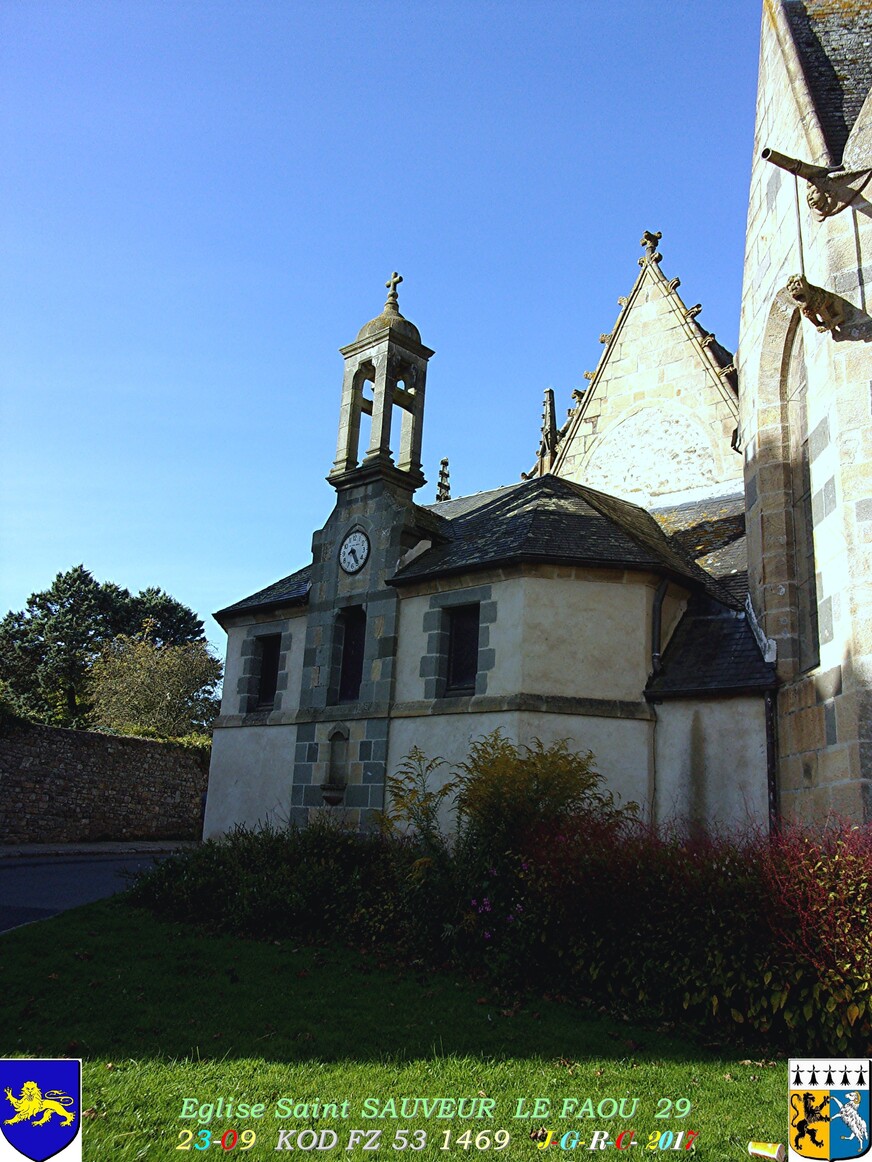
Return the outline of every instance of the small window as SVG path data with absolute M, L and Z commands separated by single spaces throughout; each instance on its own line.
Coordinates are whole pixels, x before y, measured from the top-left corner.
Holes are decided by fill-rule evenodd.
M 358 606 L 347 609 L 343 612 L 340 619 L 342 647 L 338 697 L 339 702 L 353 702 L 358 700 L 363 676 L 366 630 L 366 614 L 363 607 Z
M 265 709 L 273 706 L 277 689 L 281 644 L 281 634 L 259 636 L 257 640 L 257 648 L 259 660 L 257 693 L 255 699 L 256 709 Z
M 448 625 L 448 650 L 446 676 L 446 694 L 474 694 L 478 667 L 479 631 L 480 606 L 475 604 L 447 609 Z

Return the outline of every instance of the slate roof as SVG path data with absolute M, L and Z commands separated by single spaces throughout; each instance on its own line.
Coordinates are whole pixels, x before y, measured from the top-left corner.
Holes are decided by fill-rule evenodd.
M 776 688 L 777 680 L 774 666 L 764 661 L 746 614 L 731 610 L 703 595 L 696 595 L 689 600 L 688 608 L 664 651 L 659 671 L 648 682 L 644 696 L 651 701 L 688 696 L 764 691 Z
M 671 539 L 701 567 L 721 582 L 742 603 L 748 590 L 747 571 L 747 550 L 745 534 L 745 507 L 744 494 L 740 492 L 717 498 L 710 498 L 652 510 L 652 515 Z
M 784 9 L 823 133 L 834 162 L 841 161 L 846 142 L 872 85 L 872 7 L 867 0 L 785 0 Z
M 555 563 L 649 570 L 678 578 L 691 588 L 693 596 L 663 655 L 661 668 L 649 683 L 645 694 L 650 700 L 773 689 L 775 682 L 774 668 L 764 662 L 741 603 L 745 593 L 734 575 L 711 576 L 693 560 L 694 553 L 705 550 L 700 559 L 722 568 L 730 563 L 729 553 L 744 540 L 742 494 L 665 508 L 652 515 L 636 505 L 549 474 L 515 484 L 422 508 L 416 505 L 416 522 L 422 534 L 433 538 L 433 545 L 388 581 L 400 585 L 478 569 L 517 563 Z M 312 566 L 307 566 L 216 613 L 218 619 L 307 603 Z
M 226 615 L 231 616 L 238 613 L 249 613 L 272 607 L 300 605 L 307 603 L 312 565 L 307 565 L 301 569 L 263 589 L 217 612 L 214 616 L 219 620 Z
M 678 545 L 668 538 L 650 514 L 633 504 L 550 474 L 480 496 L 480 503 L 459 512 L 448 524 L 451 539 L 424 552 L 389 580 L 395 586 L 488 567 L 517 563 L 554 563 L 654 570 L 668 573 L 707 590 L 728 604 L 735 604 L 731 594 L 695 564 Z M 441 513 L 453 502 L 442 502 L 438 507 Z
M 445 501 L 438 502 L 431 506 L 427 506 L 429 510 L 452 521 L 456 516 L 461 516 L 481 507 L 496 498 L 505 495 L 521 486 L 519 482 L 509 485 Z

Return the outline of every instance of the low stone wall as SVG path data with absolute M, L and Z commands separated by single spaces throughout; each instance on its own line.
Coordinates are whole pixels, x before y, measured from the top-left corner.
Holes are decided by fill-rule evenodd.
M 0 724 L 0 844 L 115 840 L 200 839 L 202 830 L 202 807 L 208 779 L 209 754 L 168 743 L 75 730 L 60 729 L 7 720 Z

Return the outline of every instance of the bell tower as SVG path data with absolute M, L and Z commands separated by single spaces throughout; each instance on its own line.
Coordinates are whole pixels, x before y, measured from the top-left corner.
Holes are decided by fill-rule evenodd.
M 399 621 L 399 595 L 390 582 L 402 557 L 422 541 L 440 538 L 440 520 L 414 503 L 414 492 L 425 483 L 420 459 L 427 364 L 434 351 L 422 345 L 418 329 L 400 314 L 397 301 L 398 273 L 387 282 L 388 296 L 382 314 L 361 328 L 355 341 L 340 350 L 345 362 L 336 460 L 327 478 L 336 490 L 336 503 L 324 526 L 314 534 L 299 703 L 292 794 L 292 818 L 305 824 L 310 810 L 329 804 L 367 828 L 384 803 L 391 715 L 395 694 Z
M 355 341 L 340 349 L 345 365 L 336 458 L 327 479 L 339 491 L 379 478 L 384 479 L 410 495 L 426 482 L 422 473 L 421 451 L 425 389 L 428 360 L 435 352 L 422 345 L 418 328 L 399 313 L 397 287 L 403 278 L 395 271 L 386 284 L 389 293 L 382 313 L 362 327 Z M 402 413 L 397 448 L 391 448 L 395 407 Z M 362 417 L 370 417 L 369 440 L 361 458 Z

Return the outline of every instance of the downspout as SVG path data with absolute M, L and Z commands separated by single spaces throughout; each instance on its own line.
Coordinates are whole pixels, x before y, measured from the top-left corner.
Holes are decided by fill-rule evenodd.
M 767 763 L 767 785 L 769 828 L 770 834 L 776 834 L 780 827 L 780 816 L 778 798 L 777 767 L 777 743 L 776 692 L 768 689 L 765 694 L 764 706 L 765 712 L 766 751 Z
M 659 673 L 661 666 L 661 643 L 662 609 L 668 585 L 668 578 L 662 578 L 654 595 L 652 610 L 651 659 L 652 675 Z M 652 705 L 654 716 L 651 733 L 651 748 L 649 794 L 649 817 L 652 824 L 656 824 L 657 771 L 656 766 L 657 758 L 656 743 L 657 709 Z
M 668 586 L 668 578 L 663 578 L 658 586 L 653 600 L 652 617 L 651 663 L 653 675 L 659 673 L 661 666 L 661 634 L 662 612 L 663 603 Z

